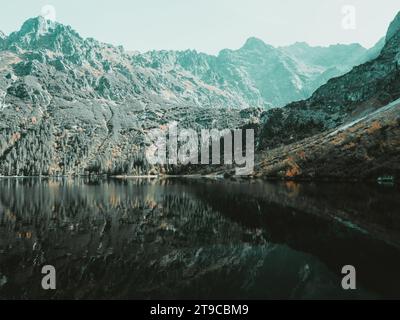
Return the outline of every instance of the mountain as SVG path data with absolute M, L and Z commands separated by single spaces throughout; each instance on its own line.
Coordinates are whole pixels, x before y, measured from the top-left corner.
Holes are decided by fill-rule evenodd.
M 390 102 L 396 100 L 400 95 L 399 85 L 400 81 L 399 60 L 399 32 L 385 41 L 385 45 L 377 58 L 355 67 L 348 73 L 342 76 L 331 79 L 324 85 L 314 92 L 311 98 L 306 100 L 292 103 L 282 109 L 270 110 L 266 116 L 266 122 L 264 127 L 263 142 L 264 146 L 271 147 L 284 143 L 295 141 L 338 126 L 385 105 Z
M 308 180 L 317 179 L 350 180 L 375 180 L 381 177 L 392 177 L 399 179 L 400 173 L 400 98 L 387 105 L 354 121 L 329 131 L 324 131 L 311 137 L 266 151 L 260 151 L 255 171 L 255 176 L 266 176 L 272 178 L 297 179 L 304 179 Z
M 114 101 L 120 101 L 144 99 L 157 100 L 163 103 L 193 104 L 199 106 L 218 106 L 223 104 L 229 106 L 240 106 L 235 98 L 224 92 L 205 84 L 189 75 L 179 73 L 174 77 L 135 65 L 130 55 L 124 52 L 123 48 L 101 43 L 93 39 L 83 39 L 71 27 L 49 21 L 39 17 L 25 21 L 20 31 L 10 34 L 6 42 L 6 50 L 22 61 L 17 65 L 13 66 L 13 72 L 16 76 L 23 77 L 30 75 L 35 76 L 39 82 L 46 80 L 42 77 L 46 72 L 54 75 L 56 90 L 49 87 L 46 81 L 43 85 L 51 96 L 60 95 L 67 99 L 77 95 L 83 98 L 102 98 Z M 63 81 L 68 77 L 70 81 Z
M 387 33 L 385 38 L 387 42 L 390 41 L 393 37 L 398 36 L 398 33 L 400 29 L 400 12 L 399 12 L 389 26 Z
M 294 44 L 286 47 L 281 47 L 281 50 L 289 55 L 302 62 L 309 65 L 317 65 L 326 68 L 346 68 L 355 65 L 359 62 L 359 57 L 366 53 L 368 51 L 359 44 L 342 45 L 344 44 L 331 45 L 327 47 L 320 47 L 322 46 L 312 47 L 304 42 L 298 42 Z M 337 60 L 341 61 L 340 65 L 337 64 Z
M 265 120 L 259 145 L 261 149 L 270 148 L 300 140 L 332 129 L 376 109 L 397 97 L 396 88 L 397 70 L 391 62 L 395 59 L 398 24 L 394 21 L 390 26 L 382 53 L 373 60 L 356 67 L 346 75 L 330 80 L 307 100 L 292 103 L 284 108 L 267 109 L 307 97 L 318 87 L 330 78 L 345 73 L 353 66 L 378 55 L 382 46 L 382 41 L 369 51 L 358 45 L 336 45 L 328 47 L 311 47 L 304 43 L 275 48 L 256 38 L 251 38 L 238 50 L 222 50 L 216 57 L 191 50 L 183 51 L 153 51 L 145 53 L 127 53 L 122 48 L 102 43 L 90 38 L 84 39 L 70 27 L 38 17 L 26 21 L 19 31 L 1 37 L 0 66 L 0 174 L 6 175 L 108 173 L 139 173 L 160 170 L 147 165 L 143 155 L 145 146 L 144 135 L 150 128 L 163 127 L 172 121 L 178 121 L 183 126 L 198 128 L 234 128 Z
M 320 86 L 332 77 L 344 74 L 354 66 L 362 63 L 367 50 L 358 44 L 348 45 L 338 45 L 327 47 L 311 47 L 304 43 L 298 43 L 292 46 L 276 48 L 266 44 L 262 40 L 255 38 L 249 38 L 241 49 L 235 50 L 224 49 L 216 56 L 190 51 L 179 52 L 173 51 L 155 51 L 135 55 L 135 61 L 143 67 L 156 69 L 171 73 L 181 70 L 189 72 L 208 84 L 215 86 L 223 90 L 239 96 L 240 101 L 248 106 L 252 106 L 264 108 L 281 107 L 291 102 L 307 98 Z
M 382 37 L 373 47 L 367 50 L 367 51 L 361 59 L 360 61 L 363 63 L 365 63 L 369 61 L 377 58 L 380 54 L 384 46 L 386 41 L 385 37 Z
M 0 54 L 0 174 L 5 175 L 67 174 L 128 172 L 138 174 L 152 170 L 144 159 L 145 133 L 152 128 L 161 128 L 173 121 L 178 121 L 184 126 L 198 128 L 209 127 L 222 128 L 240 126 L 252 119 L 257 119 L 261 110 L 253 108 L 249 111 L 237 95 L 205 83 L 188 72 L 178 71 L 173 75 L 151 68 L 145 68 L 136 64 L 134 59 L 121 48 L 102 43 L 92 39 L 84 39 L 70 27 L 38 17 L 26 21 L 20 30 L 9 35 Z
M 307 100 L 292 103 L 284 108 L 273 109 L 266 112 L 260 135 L 259 150 L 270 150 L 260 159 L 259 174 L 278 176 L 283 175 L 307 178 L 319 177 L 376 178 L 382 175 L 400 176 L 399 158 L 400 124 L 399 114 L 400 82 L 400 37 L 399 14 L 388 29 L 383 49 L 376 58 L 354 68 L 345 75 L 331 79 L 321 87 Z M 273 157 L 280 153 L 281 158 Z
M 70 175 L 88 173 L 128 174 L 155 173 L 163 169 L 151 167 L 144 158 L 145 133 L 154 128 L 165 128 L 168 123 L 176 120 L 182 127 L 201 128 L 234 128 L 259 122 L 266 109 L 308 96 L 326 77 L 320 75 L 329 70 L 336 70 L 329 74 L 334 75 L 351 67 L 357 59 L 338 59 L 345 51 L 350 56 L 362 56 L 366 50 L 359 46 L 335 46 L 325 49 L 316 48 L 318 52 L 331 52 L 325 60 L 317 53 L 306 61 L 301 61 L 309 55 L 302 55 L 289 48 L 275 48 L 255 38 L 251 38 L 238 50 L 223 50 L 217 57 L 191 51 L 155 51 L 141 54 L 125 52 L 123 48 L 101 43 L 92 38 L 84 39 L 70 27 L 38 17 L 27 20 L 19 30 L 2 39 L 2 47 L 0 54 L 0 175 Z

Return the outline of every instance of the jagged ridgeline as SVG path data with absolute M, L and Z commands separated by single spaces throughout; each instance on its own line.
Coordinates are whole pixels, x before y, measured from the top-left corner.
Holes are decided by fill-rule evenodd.
M 149 129 L 163 127 L 175 120 L 182 126 L 199 130 L 203 128 L 231 129 L 260 123 L 266 111 L 274 107 L 282 107 L 290 102 L 308 98 L 314 90 L 331 78 L 345 73 L 354 66 L 373 58 L 378 54 L 383 43 L 379 42 L 375 48 L 367 50 L 358 45 L 336 45 L 325 48 L 299 43 L 286 47 L 274 48 L 255 38 L 251 38 L 238 50 L 222 50 L 216 57 L 193 51 L 154 51 L 142 54 L 125 52 L 123 48 L 102 43 L 90 38 L 84 39 L 70 27 L 38 17 L 26 21 L 20 30 L 9 35 L 0 34 L 0 175 L 67 175 L 92 173 L 101 174 L 144 174 L 170 170 L 170 168 L 156 168 L 148 164 L 144 156 L 145 143 L 144 136 Z
M 282 143 L 286 144 L 336 127 L 364 116 L 399 98 L 400 94 L 400 12 L 388 29 L 385 39 L 379 46 L 383 44 L 383 47 L 377 56 L 363 64 L 356 66 L 349 72 L 342 76 L 330 79 L 327 83 L 319 88 L 309 99 L 291 103 L 284 108 L 271 110 L 266 116 L 267 120 L 264 126 L 263 142 L 265 146 L 272 147 Z

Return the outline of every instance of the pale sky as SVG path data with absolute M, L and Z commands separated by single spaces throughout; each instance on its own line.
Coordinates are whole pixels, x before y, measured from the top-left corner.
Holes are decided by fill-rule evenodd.
M 18 29 L 26 19 L 39 15 L 44 5 L 51 5 L 55 8 L 57 21 L 70 25 L 84 37 L 92 37 L 101 41 L 124 46 L 126 50 L 148 51 L 154 49 L 171 49 L 178 50 L 191 49 L 214 54 L 225 48 L 237 49 L 242 46 L 248 37 L 257 37 L 274 46 L 287 45 L 298 41 L 316 45 L 326 46 L 332 44 L 357 42 L 368 48 L 372 46 L 385 34 L 388 26 L 400 9 L 400 0 L 110 0 L 15 0 L 9 1 L 1 0 L 0 21 L 0 30 L 9 33 Z M 342 9 L 344 5 L 353 5 L 356 10 L 356 29 L 344 29 L 342 25 L 343 16 Z

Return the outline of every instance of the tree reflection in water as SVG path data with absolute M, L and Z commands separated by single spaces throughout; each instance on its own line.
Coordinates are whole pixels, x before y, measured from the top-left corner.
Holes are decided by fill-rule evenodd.
M 367 185 L 272 183 L 260 181 L 225 181 L 167 179 L 163 180 L 134 179 L 128 180 L 50 179 L 0 179 L 0 298 L 285 298 L 338 298 L 399 297 L 400 276 L 395 273 L 400 268 L 398 200 L 398 189 Z M 352 263 L 357 269 L 358 290 L 350 292 L 341 289 L 341 266 Z M 45 291 L 41 289 L 41 267 L 47 263 L 57 268 L 57 291 Z

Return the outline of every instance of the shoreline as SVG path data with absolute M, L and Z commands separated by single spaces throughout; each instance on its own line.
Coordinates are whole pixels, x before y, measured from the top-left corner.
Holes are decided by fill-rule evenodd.
M 301 178 L 287 178 L 267 176 L 225 176 L 221 174 L 210 174 L 206 175 L 196 174 L 189 174 L 185 175 L 109 175 L 66 175 L 44 176 L 45 175 L 37 176 L 0 176 L 0 180 L 23 179 L 78 179 L 83 178 L 96 179 L 100 178 L 109 179 L 125 180 L 134 179 L 160 179 L 158 180 L 167 179 L 201 179 L 224 180 L 228 181 L 231 180 L 242 181 L 255 180 L 277 182 L 312 183 L 373 183 L 384 186 L 394 186 L 399 185 L 399 180 L 395 178 L 392 180 L 387 181 L 378 179 L 368 179 L 346 178 L 334 178 L 330 177 L 310 178 L 305 177 Z

